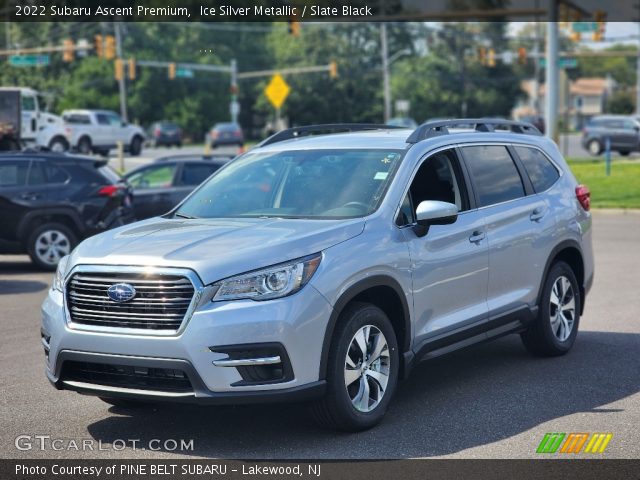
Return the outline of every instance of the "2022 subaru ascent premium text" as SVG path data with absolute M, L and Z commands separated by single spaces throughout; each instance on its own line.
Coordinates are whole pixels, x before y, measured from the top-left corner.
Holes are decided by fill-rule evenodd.
M 278 133 L 220 169 L 170 213 L 99 234 L 82 242 L 60 265 L 42 309 L 42 334 L 48 378 L 56 387 L 96 395 L 111 403 L 164 400 L 219 403 L 283 400 L 313 400 L 312 412 L 320 422 L 341 430 L 360 430 L 373 426 L 382 419 L 398 383 L 417 361 L 509 333 L 520 333 L 526 348 L 536 355 L 552 356 L 567 353 L 574 343 L 593 273 L 589 191 L 577 182 L 554 143 L 528 124 L 493 119 L 433 121 L 413 130 L 372 125 L 331 125 L 294 128 Z

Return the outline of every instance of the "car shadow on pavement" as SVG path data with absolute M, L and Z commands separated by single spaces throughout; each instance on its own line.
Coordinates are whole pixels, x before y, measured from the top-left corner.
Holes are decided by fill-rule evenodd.
M 23 280 L 6 280 L 0 279 L 0 295 L 31 293 L 37 292 L 49 288 L 48 284 L 39 281 Z
M 527 353 L 515 335 L 419 364 L 401 387 L 382 424 L 371 430 L 355 434 L 338 433 L 322 429 L 314 424 L 304 405 L 280 405 L 217 407 L 160 404 L 151 408 L 134 410 L 105 406 L 105 418 L 88 425 L 88 434 L 106 444 L 118 439 L 139 439 L 142 445 L 154 439 L 193 440 L 193 451 L 172 451 L 172 453 L 209 457 L 256 459 L 344 459 L 425 457 L 451 454 L 514 436 L 554 419 L 581 412 L 610 412 L 606 405 L 639 392 L 640 334 L 585 331 L 580 333 L 574 348 L 567 356 L 552 358 L 534 358 Z M 536 437 L 532 442 L 532 452 L 535 447 Z

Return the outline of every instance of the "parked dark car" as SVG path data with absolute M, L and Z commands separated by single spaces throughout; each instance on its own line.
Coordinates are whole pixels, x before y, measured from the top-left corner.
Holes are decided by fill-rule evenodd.
M 112 170 L 107 165 L 107 160 L 82 157 L 56 153 L 24 151 L 0 154 L 0 237 L 3 252 L 15 251 L 28 253 L 33 263 L 44 269 L 54 270 L 60 258 L 70 253 L 80 240 L 101 231 L 133 222 L 132 189 Z
M 183 136 L 182 129 L 177 124 L 166 121 L 160 121 L 152 124 L 149 130 L 149 137 L 153 146 L 173 146 L 182 147 Z
M 232 158 L 228 156 L 209 156 L 179 155 L 157 159 L 154 163 L 137 168 L 126 174 L 125 178 L 134 190 L 134 205 L 135 217 L 139 220 L 167 213 L 174 207 L 196 187 Z
M 610 141 L 610 149 L 619 152 L 619 154 L 625 156 L 630 154 L 631 152 L 640 150 L 640 122 L 632 116 L 612 115 L 610 116 L 601 116 L 593 117 L 587 124 L 583 130 L 582 141 L 582 145 L 591 155 L 599 155 L 605 150 L 607 139 Z
M 241 127 L 236 123 L 216 123 L 210 131 L 210 140 L 212 149 L 222 145 L 237 145 L 242 147 L 244 143 L 244 136 Z

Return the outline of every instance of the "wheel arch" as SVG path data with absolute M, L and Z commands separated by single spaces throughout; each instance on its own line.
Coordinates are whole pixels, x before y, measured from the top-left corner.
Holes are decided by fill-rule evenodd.
M 398 281 L 388 275 L 375 275 L 362 280 L 349 287 L 339 298 L 335 303 L 326 329 L 322 347 L 319 375 L 319 379 L 324 380 L 326 376 L 329 352 L 336 327 L 346 306 L 355 301 L 367 302 L 375 305 L 385 312 L 393 326 L 400 350 L 400 378 L 403 378 L 405 353 L 410 351 L 412 331 L 409 306 L 402 288 Z
M 34 211 L 29 213 L 24 216 L 17 230 L 17 236 L 21 242 L 25 242 L 31 231 L 39 226 L 51 222 L 56 222 L 67 226 L 79 239 L 82 235 L 82 222 L 76 213 L 70 210 L 64 209 L 52 209 L 50 210 Z

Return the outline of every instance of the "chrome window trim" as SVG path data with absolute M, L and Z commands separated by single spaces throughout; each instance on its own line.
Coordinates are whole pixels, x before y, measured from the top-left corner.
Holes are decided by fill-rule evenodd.
M 64 281 L 63 296 L 63 303 L 66 327 L 72 330 L 86 332 L 151 337 L 180 337 L 189 323 L 199 303 L 205 287 L 199 277 L 193 270 L 176 267 L 160 267 L 109 265 L 84 264 L 77 264 L 67 274 Z M 181 275 L 188 279 L 194 288 L 194 294 L 178 330 L 155 330 L 104 326 L 80 324 L 72 321 L 67 303 L 67 284 L 75 273 L 145 273 L 157 275 Z

